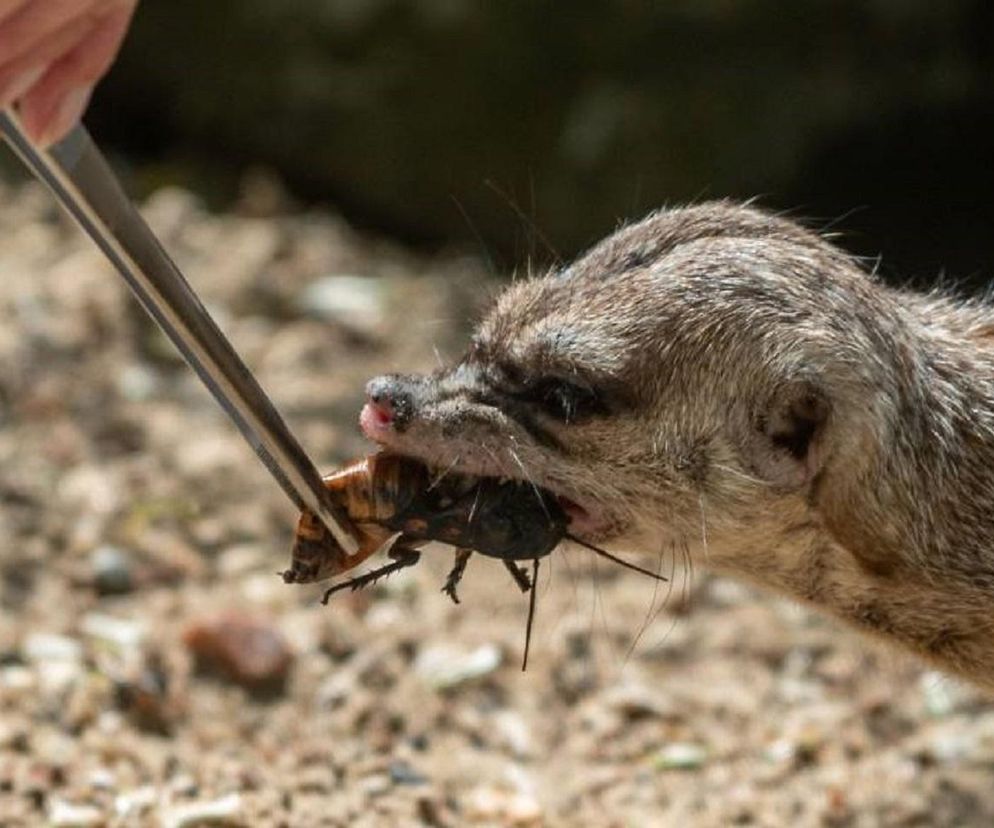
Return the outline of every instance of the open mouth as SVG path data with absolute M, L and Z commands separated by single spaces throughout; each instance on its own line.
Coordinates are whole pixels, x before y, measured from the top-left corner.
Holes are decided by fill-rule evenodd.
M 442 466 L 438 459 L 430 457 L 416 445 L 411 444 L 396 432 L 391 416 L 380 407 L 367 403 L 362 409 L 359 419 L 361 429 L 367 438 L 384 447 L 403 455 L 408 455 L 436 467 Z M 554 496 L 568 519 L 571 533 L 590 539 L 597 539 L 603 536 L 609 522 L 593 508 L 557 491 L 555 486 L 542 481 L 540 485 Z M 483 477 L 503 477 L 508 479 L 523 480 L 519 475 L 507 475 L 502 471 L 484 467 L 477 468 L 472 464 L 458 464 L 459 474 Z
M 603 528 L 603 522 L 597 519 L 590 511 L 580 504 L 564 495 L 556 494 L 557 500 L 568 518 L 571 531 L 581 536 L 598 535 Z

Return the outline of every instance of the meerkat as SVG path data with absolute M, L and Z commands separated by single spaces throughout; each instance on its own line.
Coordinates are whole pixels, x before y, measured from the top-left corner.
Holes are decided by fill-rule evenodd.
M 688 548 L 696 563 L 799 599 L 990 689 L 994 686 L 994 311 L 982 304 L 896 290 L 871 277 L 857 260 L 807 228 L 755 208 L 723 201 L 657 212 L 615 232 L 568 266 L 510 285 L 485 317 L 459 363 L 428 376 L 387 375 L 371 380 L 359 422 L 367 436 L 390 450 L 463 473 L 526 478 L 560 498 L 575 535 L 610 548 L 654 554 L 665 548 Z

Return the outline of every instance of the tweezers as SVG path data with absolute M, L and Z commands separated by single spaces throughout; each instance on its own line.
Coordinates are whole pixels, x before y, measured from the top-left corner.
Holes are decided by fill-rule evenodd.
M 200 300 L 133 205 L 95 143 L 80 123 L 63 140 L 47 149 L 41 149 L 28 138 L 14 109 L 0 110 L 0 132 L 36 178 L 46 185 L 117 269 L 141 303 L 204 383 L 292 502 L 301 510 L 308 509 L 320 519 L 349 556 L 359 549 L 345 511 L 328 498 L 319 473 L 252 374 L 205 309 Z

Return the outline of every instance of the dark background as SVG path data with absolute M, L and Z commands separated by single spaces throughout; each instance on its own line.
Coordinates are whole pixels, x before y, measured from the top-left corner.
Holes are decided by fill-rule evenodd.
M 100 142 L 131 163 L 131 185 L 140 193 L 166 182 L 195 187 L 218 207 L 230 202 L 247 167 L 274 169 L 299 202 L 329 202 L 358 224 L 424 247 L 464 242 L 485 252 L 500 270 L 576 253 L 618 224 L 660 205 L 720 196 L 749 197 L 844 232 L 842 243 L 862 255 L 883 255 L 883 273 L 893 280 L 932 284 L 939 278 L 976 288 L 991 278 L 994 168 L 994 4 L 987 0 L 889 0 L 785 3 L 780 0 L 684 0 L 675 2 L 499 0 L 143 0 L 120 60 L 98 92 L 87 122 Z

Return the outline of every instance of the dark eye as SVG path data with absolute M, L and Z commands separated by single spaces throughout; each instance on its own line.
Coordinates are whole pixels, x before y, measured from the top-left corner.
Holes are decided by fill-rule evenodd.
M 554 377 L 546 377 L 530 384 L 517 395 L 519 399 L 536 404 L 549 416 L 565 423 L 580 421 L 599 414 L 607 414 L 607 408 L 600 396 L 595 390 L 581 383 Z

